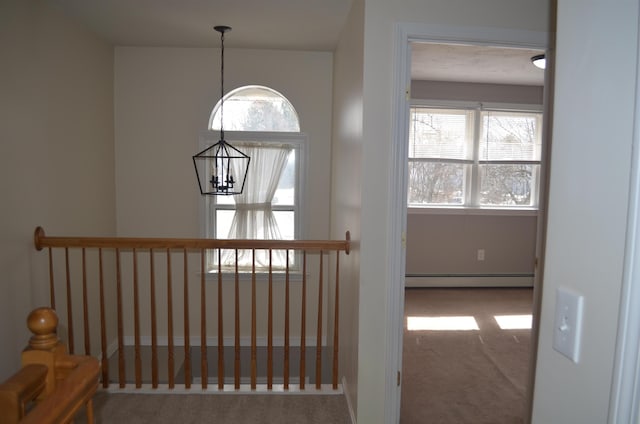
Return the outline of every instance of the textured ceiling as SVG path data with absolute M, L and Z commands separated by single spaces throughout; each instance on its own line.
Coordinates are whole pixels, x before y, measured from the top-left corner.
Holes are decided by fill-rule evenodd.
M 102 38 L 118 46 L 218 47 L 220 43 L 219 34 L 212 29 L 216 25 L 227 25 L 233 28 L 225 37 L 225 46 L 235 48 L 334 51 L 350 8 L 351 0 L 119 0 L 44 0 L 51 5 L 82 24 Z M 448 45 L 427 43 L 412 43 L 412 75 L 414 79 L 532 85 L 543 85 L 544 72 L 531 66 L 530 58 L 538 51 L 477 46 Z
M 545 52 L 536 50 L 481 46 L 425 43 L 412 43 L 412 78 L 422 80 L 471 82 L 542 86 L 544 82 L 544 71 L 532 65 L 531 57 Z

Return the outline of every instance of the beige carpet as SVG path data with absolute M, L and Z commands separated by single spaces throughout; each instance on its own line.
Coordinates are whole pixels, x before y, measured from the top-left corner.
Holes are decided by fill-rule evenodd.
M 138 394 L 109 394 L 100 391 L 94 399 L 95 404 L 94 408 L 97 424 L 155 424 L 248 423 L 252 424 L 266 423 L 298 424 L 302 423 L 319 424 L 350 424 L 350 419 L 344 395 L 239 395 L 189 394 L 150 395 Z M 81 424 L 86 423 L 85 417 L 80 417 L 74 422 Z
M 493 315 L 511 315 L 530 314 L 532 305 L 532 289 L 478 289 L 407 289 L 405 295 L 405 316 L 473 316 L 478 324 L 479 331 L 407 331 L 405 319 L 401 416 L 401 424 L 515 424 L 523 422 L 530 352 L 530 330 L 500 330 Z
M 405 314 L 409 316 L 442 316 L 463 315 L 474 316 L 480 331 L 406 331 L 404 339 L 401 424 L 522 424 L 529 362 L 530 330 L 500 330 L 493 316 L 499 314 L 530 314 L 533 292 L 529 289 L 406 289 Z M 109 394 L 100 391 L 94 399 L 97 424 L 188 423 L 299 423 L 346 424 L 351 422 L 344 395 L 249 395 L 173 394 L 169 395 Z M 76 423 L 87 422 L 81 417 Z

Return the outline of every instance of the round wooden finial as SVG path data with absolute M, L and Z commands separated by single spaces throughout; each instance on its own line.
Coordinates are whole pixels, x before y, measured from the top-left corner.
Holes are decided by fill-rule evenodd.
M 38 251 L 42 250 L 43 248 L 41 241 L 41 240 L 45 235 L 44 229 L 42 227 L 38 226 L 35 231 L 34 236 L 34 242 L 35 246 Z
M 33 335 L 29 342 L 30 346 L 34 349 L 45 350 L 50 349 L 56 346 L 58 342 L 56 331 L 58 323 L 58 317 L 54 309 L 46 307 L 42 307 L 34 310 L 30 313 L 27 319 L 27 326 Z
M 347 229 L 345 237 L 347 242 L 347 245 L 345 251 L 347 255 L 350 253 L 350 244 L 351 238 L 349 229 L 348 231 Z

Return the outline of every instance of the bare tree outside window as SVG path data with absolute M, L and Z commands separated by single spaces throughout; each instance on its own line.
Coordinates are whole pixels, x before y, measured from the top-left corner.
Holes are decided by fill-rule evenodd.
M 408 202 L 410 206 L 423 206 L 530 207 L 536 204 L 538 174 L 541 152 L 541 113 L 510 111 L 482 111 L 478 109 L 440 109 L 414 106 L 411 110 L 409 152 L 409 181 Z M 479 127 L 479 134 L 474 134 L 474 128 Z

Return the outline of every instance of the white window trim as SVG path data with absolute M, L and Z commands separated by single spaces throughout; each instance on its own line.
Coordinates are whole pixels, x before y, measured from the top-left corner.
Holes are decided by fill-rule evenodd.
M 294 229 L 295 239 L 301 239 L 305 237 L 303 233 L 305 212 L 303 200 L 306 187 L 308 154 L 308 139 L 306 134 L 299 132 L 264 132 L 242 131 L 225 131 L 225 137 L 230 144 L 248 142 L 280 143 L 285 142 L 294 145 L 299 153 L 296 163 L 296 172 L 298 180 L 298 184 L 295 197 L 294 213 L 296 217 Z M 200 233 L 202 238 L 209 238 L 210 231 L 209 224 L 207 217 L 207 202 L 211 201 L 210 196 L 200 196 Z M 219 130 L 205 130 L 200 133 L 199 142 L 199 148 L 202 150 L 218 141 L 220 134 Z M 269 274 L 261 270 L 256 272 L 262 274 Z M 290 275 L 293 277 L 296 271 L 292 270 Z M 217 275 L 215 271 L 207 274 L 210 275 Z M 223 271 L 223 275 L 230 274 Z M 278 274 L 274 273 L 274 278 Z
M 477 199 L 471 199 L 473 195 L 477 196 L 477 188 L 473 187 L 465 193 L 465 205 L 458 206 L 446 205 L 431 205 L 417 206 L 407 204 L 407 210 L 409 214 L 457 215 L 488 215 L 511 216 L 537 216 L 538 212 L 540 189 L 539 175 L 532 190 L 535 194 L 533 205 L 526 207 L 492 206 L 477 206 Z M 428 108 L 459 109 L 481 111 L 490 111 L 543 113 L 543 105 L 518 103 L 481 102 L 471 101 L 417 99 L 411 99 L 409 108 L 420 107 Z M 480 114 L 476 114 L 474 125 L 476 127 L 474 133 L 478 133 L 481 119 Z M 477 185 L 479 179 L 469 175 L 468 179 Z M 474 150 L 479 147 L 475 142 Z M 477 158 L 476 151 L 473 158 Z M 472 170 L 478 169 L 474 166 Z

